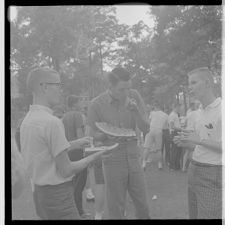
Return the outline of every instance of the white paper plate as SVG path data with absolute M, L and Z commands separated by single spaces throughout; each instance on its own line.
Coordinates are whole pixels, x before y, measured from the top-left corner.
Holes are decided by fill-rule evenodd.
M 95 147 L 85 148 L 85 152 L 94 152 L 107 150 L 111 150 L 115 148 L 120 144 L 116 143 L 113 145 L 109 146 L 105 146 Z

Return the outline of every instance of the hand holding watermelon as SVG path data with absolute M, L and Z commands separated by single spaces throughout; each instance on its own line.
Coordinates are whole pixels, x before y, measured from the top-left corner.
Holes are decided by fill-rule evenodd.
M 117 137 L 109 135 L 107 135 L 108 139 L 115 143 L 115 142 L 120 143 L 128 140 L 132 140 L 137 137 L 135 136 L 129 137 L 125 136 Z
M 134 130 L 130 129 L 116 127 L 110 124 L 103 122 L 95 122 L 96 125 L 100 131 L 107 135 L 107 137 L 111 140 L 117 140 L 119 138 L 126 137 L 136 137 L 136 134 Z

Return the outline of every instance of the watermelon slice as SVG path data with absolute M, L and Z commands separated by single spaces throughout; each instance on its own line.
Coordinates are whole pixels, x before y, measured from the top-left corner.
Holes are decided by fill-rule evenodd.
M 131 129 L 122 128 L 116 127 L 110 124 L 103 122 L 97 122 L 95 123 L 98 128 L 103 132 L 106 134 L 117 137 L 135 137 L 136 135 L 135 131 Z

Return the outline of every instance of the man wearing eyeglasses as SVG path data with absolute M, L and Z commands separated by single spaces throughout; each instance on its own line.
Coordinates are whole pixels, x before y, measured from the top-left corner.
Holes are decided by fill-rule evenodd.
M 27 86 L 33 95 L 33 103 L 30 108 L 21 125 L 20 132 L 21 151 L 25 162 L 25 166 L 34 185 L 34 190 L 33 194 L 35 206 L 37 214 L 41 219 L 48 220 L 65 220 L 80 219 L 79 215 L 76 208 L 73 195 L 72 179 L 75 174 L 87 167 L 89 163 L 100 157 L 105 151 L 98 152 L 78 161 L 72 162 L 69 160 L 68 153 L 70 151 L 90 146 L 90 138 L 86 137 L 68 142 L 65 136 L 65 132 L 63 124 L 61 120 L 53 115 L 52 108 L 61 102 L 61 85 L 59 73 L 49 68 L 37 68 L 30 72 L 27 79 Z

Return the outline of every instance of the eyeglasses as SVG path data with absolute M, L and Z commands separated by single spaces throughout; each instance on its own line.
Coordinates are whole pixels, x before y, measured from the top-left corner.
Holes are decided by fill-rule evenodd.
M 64 83 L 55 83 L 47 82 L 43 82 L 45 83 L 40 83 L 40 85 L 46 84 L 49 85 L 54 85 L 58 87 L 62 88 L 63 84 Z

